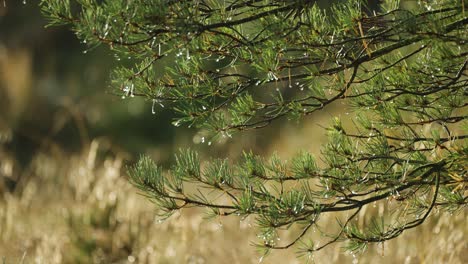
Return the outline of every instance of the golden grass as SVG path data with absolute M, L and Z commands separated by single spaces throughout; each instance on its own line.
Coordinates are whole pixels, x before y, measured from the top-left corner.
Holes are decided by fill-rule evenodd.
M 0 203 L 0 257 L 4 257 L 5 263 L 233 263 L 258 263 L 261 256 L 251 244 L 256 238 L 252 217 L 242 220 L 236 217 L 211 220 L 204 220 L 203 211 L 196 209 L 187 209 L 162 223 L 157 222 L 155 207 L 132 187 L 126 179 L 122 156 L 105 154 L 97 141 L 93 141 L 89 147 L 80 154 L 55 156 L 43 153 L 38 154 L 27 172 L 28 179 L 17 193 L 4 193 Z M 435 214 L 423 226 L 407 232 L 399 238 L 382 245 L 371 246 L 367 252 L 356 257 L 360 263 L 468 263 L 466 236 L 467 231 L 466 210 L 456 215 Z M 312 256 L 314 263 L 353 263 L 353 257 L 343 253 L 340 243 Z M 303 263 L 307 259 L 296 259 L 294 250 L 272 252 L 262 263 Z M 323 223 L 332 226 L 334 219 L 329 216 L 322 216 Z M 386 208 L 368 208 L 367 213 L 381 213 Z M 319 238 L 318 234 L 313 232 L 311 236 Z

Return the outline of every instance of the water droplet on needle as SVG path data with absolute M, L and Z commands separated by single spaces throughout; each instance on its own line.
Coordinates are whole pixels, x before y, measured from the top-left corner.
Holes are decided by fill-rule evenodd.
M 153 99 L 152 102 L 152 114 L 156 114 L 155 109 L 155 107 L 156 99 Z

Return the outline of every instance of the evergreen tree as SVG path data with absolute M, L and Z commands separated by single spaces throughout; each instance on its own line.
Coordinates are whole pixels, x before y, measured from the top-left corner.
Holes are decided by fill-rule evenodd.
M 342 1 L 325 8 L 310 0 L 183 0 L 42 0 L 40 6 L 52 25 L 68 24 L 90 49 L 106 43 L 122 62 L 114 71 L 112 80 L 116 93 L 123 97 L 141 96 L 152 102 L 153 107 L 166 106 L 179 114 L 173 125 L 195 127 L 208 133 L 206 143 L 246 130 L 262 128 L 272 123 L 293 119 L 299 120 L 337 101 L 351 105 L 355 127 L 344 127 L 337 117 L 328 129 L 328 143 L 322 147 L 324 166 L 319 166 L 311 154 L 302 151 L 288 163 L 275 156 L 267 159 L 247 152 L 237 165 L 226 159 L 213 159 L 202 165 L 197 152 L 181 149 L 172 168 L 167 173 L 146 156 L 128 171 L 132 183 L 140 189 L 168 216 L 180 209 L 193 206 L 207 208 L 213 216 L 254 216 L 260 235 L 259 247 L 266 251 L 293 247 L 304 256 L 336 242 L 344 242 L 348 250 L 355 252 L 363 250 L 371 243 L 382 243 L 422 224 L 435 209 L 455 212 L 467 207 L 467 96 L 468 81 L 466 69 L 468 62 L 466 5 L 464 0 L 419 1 L 411 4 L 385 0 L 374 12 L 361 1 Z M 356 217 L 361 210 L 376 203 L 383 203 L 391 212 L 363 227 L 357 225 Z M 336 214 L 338 231 L 330 234 L 319 228 L 322 214 Z M 319 229 L 327 241 L 318 245 L 310 239 L 310 229 Z M 289 241 L 278 240 L 282 230 L 290 230 Z

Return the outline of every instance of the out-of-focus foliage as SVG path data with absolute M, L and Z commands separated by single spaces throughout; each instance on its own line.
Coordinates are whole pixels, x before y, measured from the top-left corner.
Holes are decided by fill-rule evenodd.
M 151 114 L 151 104 L 143 100 L 121 101 L 119 97 L 111 95 L 109 76 L 112 66 L 116 63 L 131 63 L 126 57 L 119 61 L 104 48 L 97 48 L 83 55 L 86 45 L 76 40 L 76 36 L 64 28 L 45 28 L 46 24 L 45 18 L 41 14 L 37 2 L 27 1 L 25 5 L 20 1 L 0 1 L 0 138 L 7 144 L 7 148 L 15 151 L 21 148 L 20 158 L 23 164 L 27 163 L 34 151 L 44 145 L 47 140 L 73 151 L 88 143 L 90 138 L 105 137 L 132 154 L 157 148 L 163 149 L 171 146 L 175 139 L 174 128 L 170 124 L 170 112 L 158 110 L 158 119 Z M 167 160 L 170 156 L 159 155 L 162 160 Z
M 298 120 L 338 101 L 346 101 L 353 107 L 349 116 L 354 119 L 354 126 L 345 126 L 337 118 L 328 129 L 328 142 L 322 149 L 323 164 L 319 166 L 312 155 L 300 152 L 289 163 L 275 156 L 268 159 L 246 151 L 241 161 L 234 163 L 227 159 L 217 159 L 204 164 L 195 151 L 180 150 L 172 167 L 167 174 L 149 158 L 143 157 L 129 172 L 133 184 L 143 191 L 163 212 L 164 218 L 183 208 L 195 206 L 207 208 L 211 217 L 235 215 L 242 217 L 254 216 L 260 232 L 258 247 L 266 254 L 275 249 L 296 248 L 300 256 L 308 256 L 337 242 L 347 241 L 346 247 L 351 253 L 361 252 L 373 243 L 384 243 L 425 222 L 435 209 L 455 213 L 467 206 L 467 147 L 466 101 L 468 56 L 466 35 L 468 22 L 463 1 L 420 1 L 411 7 L 402 5 L 397 1 L 383 1 L 380 11 L 366 9 L 364 1 L 343 1 L 325 9 L 311 1 L 167 1 L 116 1 L 72 1 L 42 0 L 40 6 L 52 25 L 68 24 L 90 49 L 106 43 L 118 58 L 131 58 L 134 64 L 117 66 L 113 75 L 114 88 L 123 97 L 143 97 L 153 102 L 153 107 L 168 107 L 180 115 L 173 124 L 197 128 L 207 136 L 200 141 L 210 144 L 215 139 L 232 137 L 234 132 L 262 128 L 285 117 Z M 369 206 L 376 203 L 384 204 L 388 212 L 360 227 L 356 217 Z M 323 215 L 336 214 L 337 230 L 329 231 L 321 229 Z M 326 240 L 319 244 L 310 234 L 316 228 Z

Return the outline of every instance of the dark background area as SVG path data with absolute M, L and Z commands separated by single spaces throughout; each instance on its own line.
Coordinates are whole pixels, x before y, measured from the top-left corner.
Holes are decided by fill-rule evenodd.
M 0 8 L 0 45 L 1 63 L 0 95 L 0 126 L 5 149 L 15 152 L 22 163 L 26 163 L 36 149 L 53 142 L 65 151 L 76 151 L 91 139 L 105 136 L 115 146 L 135 155 L 159 144 L 170 144 L 174 138 L 173 128 L 170 124 L 171 118 L 170 113 L 164 111 L 155 115 L 151 115 L 151 103 L 135 98 L 123 100 L 112 94 L 109 85 L 110 71 L 117 62 L 106 47 L 102 46 L 84 54 L 85 44 L 81 43 L 66 26 L 45 28 L 47 21 L 41 16 L 39 8 L 36 3 L 22 4 L 22 1 L 8 1 L 6 5 Z

